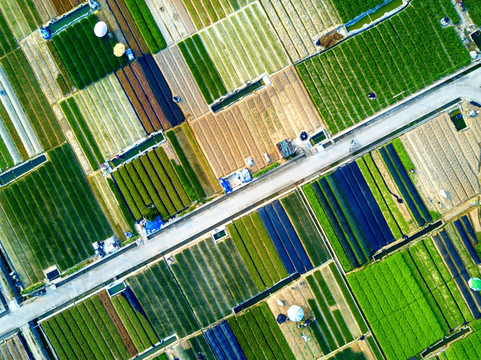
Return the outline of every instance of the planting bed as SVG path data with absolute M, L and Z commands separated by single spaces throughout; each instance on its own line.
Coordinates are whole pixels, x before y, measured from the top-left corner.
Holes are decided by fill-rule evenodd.
M 149 212 L 148 207 L 154 205 L 164 220 L 168 219 L 189 206 L 194 199 L 190 199 L 187 193 L 184 185 L 162 147 L 158 147 L 153 150 L 119 168 L 113 173 L 113 177 L 119 189 L 135 220 L 139 220 Z
M 296 191 L 281 199 L 280 201 L 287 213 L 312 263 L 316 267 L 327 261 L 331 257 L 321 237 L 321 235 L 317 227 L 302 200 L 299 192 Z
M 113 53 L 113 48 L 118 41 L 114 38 L 105 37 L 103 38 L 97 38 L 92 30 L 97 22 L 100 20 L 96 15 L 90 15 L 56 35 L 51 40 L 59 55 L 59 59 L 55 59 L 61 62 L 70 76 L 75 86 L 79 89 L 81 89 L 119 68 L 127 63 L 127 57 L 117 58 Z
M 59 359 L 98 359 L 102 358 L 109 359 L 128 359 L 136 354 L 130 354 L 124 342 L 131 340 L 122 336 L 116 327 L 120 325 L 113 320 L 101 301 L 99 296 L 94 296 L 80 303 L 61 312 L 41 323 L 42 327 L 54 349 Z
M 91 243 L 101 241 L 112 235 L 112 231 L 68 145 L 64 145 L 47 153 L 50 161 L 33 172 L 24 176 L 20 180 L 0 190 L 0 231 L 2 243 L 10 259 L 24 286 L 40 281 L 44 277 L 42 270 L 56 263 L 62 272 L 94 254 Z
M 251 308 L 242 314 L 237 316 L 228 318 L 227 321 L 244 353 L 247 360 L 263 359 L 290 360 L 294 360 L 295 357 L 292 351 L 277 324 L 276 321 L 267 304 L 264 302 L 259 305 Z
M 240 9 L 250 3 L 252 0 L 217 0 L 213 2 L 202 0 L 183 0 L 184 5 L 198 31 L 199 30 L 226 17 L 227 15 Z
M 453 27 L 442 28 L 439 22 L 438 12 L 442 2 L 431 0 L 426 1 L 414 0 L 406 9 L 388 20 L 358 35 L 328 51 L 297 65 L 298 70 L 322 118 L 326 121 L 329 131 L 334 134 L 347 128 L 391 104 L 470 63 L 470 57 Z M 369 100 L 367 95 L 373 91 L 378 97 L 374 100 Z
M 182 100 L 179 104 L 187 119 L 196 118 L 209 111 L 206 103 L 177 45 L 174 45 L 155 55 L 155 58 L 160 68 L 165 69 L 164 74 L 167 82 L 172 91 L 173 94 L 180 96 Z
M 70 99 L 63 101 L 60 105 L 84 153 L 93 169 L 98 169 L 100 163 L 147 135 L 146 134 L 117 78 L 113 74 L 78 92 Z
M 191 307 L 200 323 L 204 327 L 230 314 L 234 306 L 250 298 L 258 292 L 255 285 L 232 240 L 228 238 L 216 244 L 212 239 L 208 238 L 174 255 L 176 262 L 171 268 Z
M 9 113 L 10 118 L 14 123 L 16 129 L 26 146 L 25 142 L 30 141 L 31 143 L 30 151 L 27 150 L 30 156 L 39 153 L 42 149 L 47 150 L 55 146 L 64 141 L 64 137 L 53 112 L 38 83 L 34 73 L 21 49 L 17 49 L 0 60 L 4 74 L 0 74 L 0 81 L 7 93 L 9 99 L 2 100 L 4 106 Z M 23 108 L 23 112 L 18 106 L 17 99 L 13 98 L 14 92 Z M 38 139 L 33 139 L 34 135 L 31 130 L 32 126 Z M 26 124 L 25 113 L 30 123 Z M 39 140 L 41 147 L 37 143 Z M 7 78 L 10 84 L 7 84 Z
M 11 29 L 10 28 L 7 23 L 6 20 L 5 16 L 0 11 L 0 57 L 17 47 L 14 36 Z
M 148 134 L 157 131 L 170 128 L 170 124 L 167 120 L 151 88 L 148 83 L 146 78 L 137 61 L 115 72 L 118 80 L 119 80 L 127 96 L 135 110 L 144 128 Z
M 481 339 L 481 320 L 477 320 L 479 321 L 472 322 L 470 326 L 473 332 L 467 336 L 451 344 L 446 351 L 443 351 L 436 359 L 443 360 L 454 360 L 475 359 L 479 356 Z
M 216 114 L 208 114 L 189 122 L 216 176 L 223 177 L 245 166 L 245 158 L 252 157 L 254 161 L 254 166 L 248 170 L 255 172 L 270 164 L 266 160 L 263 154 L 267 153 L 271 161 L 275 161 L 280 158 L 274 144 L 288 137 L 292 139 L 296 139 L 303 130 L 312 133 L 321 127 L 322 123 L 300 82 L 293 68 L 289 68 L 270 77 L 273 85 L 262 89 Z
M 361 0 L 354 0 L 356 1 L 348 0 L 332 0 L 334 6 L 338 12 L 341 19 L 343 23 L 347 23 L 348 21 L 352 20 L 359 15 L 380 5 L 386 1 L 384 0 L 367 0 L 369 1 Z
M 464 5 L 468 12 L 469 16 L 473 22 L 473 23 L 477 25 L 481 24 L 481 1 L 479 0 L 464 0 Z
M 195 79 L 206 102 L 210 104 L 223 95 L 264 73 L 271 74 L 287 65 L 287 58 L 268 23 L 262 14 L 258 3 L 247 7 L 224 20 L 184 41 L 179 43 L 179 47 Z M 244 37 L 237 37 L 238 33 L 244 33 Z
M 290 0 L 286 1 L 272 0 L 260 0 L 278 36 L 286 49 L 289 56 L 294 63 L 316 53 L 319 49 L 315 44 L 321 34 L 339 25 L 341 21 L 332 0 L 324 0 L 315 2 L 303 0 Z
M 26 360 L 30 359 L 29 354 L 31 353 L 27 349 L 22 340 L 20 334 L 17 334 L 7 340 L 0 340 L 0 355 L 3 359 L 20 360 Z
M 174 354 L 181 360 L 198 360 L 197 354 L 202 353 L 206 359 L 215 359 L 212 351 L 202 333 L 198 335 L 185 340 L 173 346 L 174 350 Z
M 349 275 L 348 280 L 355 295 L 387 359 L 409 358 L 443 337 L 447 332 L 472 319 L 471 314 L 467 311 L 466 304 L 462 299 L 447 269 L 443 264 L 440 256 L 430 239 L 420 242 L 407 250 L 393 255 L 378 263 L 372 265 L 361 271 Z
M 277 200 L 270 204 L 266 205 L 258 210 L 259 216 L 270 237 L 272 240 L 282 262 L 290 275 L 296 272 L 300 274 L 312 270 L 313 266 L 293 226 L 280 202 Z
M 198 330 L 199 326 L 196 321 L 191 310 L 182 293 L 165 263 L 162 261 L 151 266 L 145 270 L 129 278 L 127 282 L 135 295 L 133 298 L 128 298 L 133 306 L 138 307 L 134 304 L 138 301 L 159 338 L 162 339 L 175 333 L 181 338 L 186 336 Z
M 219 324 L 210 329 L 205 330 L 204 334 L 214 354 L 217 359 L 222 359 L 245 360 L 246 358 L 239 344 L 228 323 L 224 320 Z
M 82 2 L 81 0 L 48 0 L 51 1 L 59 16 L 67 12 Z
M 5 0 L 0 3 L 0 10 L 3 14 L 5 23 L 9 26 L 14 36 L 18 41 L 32 32 L 42 21 L 36 8 L 33 0 Z
M 401 138 L 409 154 L 416 169 L 418 180 L 416 184 L 418 189 L 425 199 L 430 200 L 437 211 L 443 213 L 452 209 L 472 198 L 481 192 L 480 184 L 478 179 L 481 156 L 477 148 L 478 144 L 481 140 L 481 129 L 475 120 L 470 118 L 466 120 L 470 128 L 458 133 L 446 113 L 444 114 L 411 131 Z M 447 199 L 441 196 L 439 192 L 443 188 L 448 195 Z
M 235 244 L 259 292 L 265 290 L 288 276 L 284 266 L 258 214 L 254 212 L 249 215 L 243 217 L 235 221 L 231 224 L 227 225 L 227 229 Z

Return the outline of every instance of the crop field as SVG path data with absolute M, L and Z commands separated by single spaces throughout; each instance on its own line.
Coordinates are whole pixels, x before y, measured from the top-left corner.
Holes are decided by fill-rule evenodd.
M 440 339 L 447 333 L 473 318 L 468 308 L 470 303 L 464 300 L 455 284 L 456 280 L 448 270 L 450 265 L 445 266 L 442 260 L 447 258 L 442 252 L 438 252 L 432 241 L 429 239 L 419 242 L 405 251 L 393 255 L 379 263 L 374 264 L 361 271 L 353 273 L 347 277 L 353 291 L 387 359 L 409 358 L 428 346 Z
M 187 191 L 176 170 L 162 147 L 158 147 L 121 167 L 113 173 L 113 177 L 134 218 L 138 220 L 147 215 L 149 206 L 154 205 L 159 212 L 161 217 L 166 220 L 178 213 L 189 206 L 193 200 L 189 198 Z
M 98 359 L 102 358 L 109 359 L 128 359 L 136 354 L 129 353 L 124 341 L 132 339 L 123 338 L 117 327 L 124 325 L 112 319 L 108 311 L 102 302 L 99 296 L 94 296 L 42 322 L 41 326 L 46 334 L 56 353 L 59 359 Z
M 102 172 L 98 171 L 89 176 L 88 179 L 90 185 L 93 191 L 95 196 L 113 229 L 115 235 L 121 240 L 125 239 L 124 233 L 127 231 L 131 231 L 134 229 L 133 220 L 128 209 L 121 198 L 117 200 L 115 191 L 118 191 L 113 183 L 114 188 L 109 187 L 110 179 L 106 180 L 103 176 Z
M 318 266 L 330 259 L 330 255 L 325 245 L 317 226 L 311 217 L 298 191 L 295 191 L 280 200 L 281 203 L 288 215 L 290 220 L 296 231 L 314 267 Z
M 468 11 L 469 16 L 474 24 L 477 25 L 481 24 L 481 1 L 479 0 L 467 0 L 463 3 L 465 7 Z
M 47 150 L 59 144 L 64 141 L 64 137 L 53 112 L 38 83 L 34 73 L 21 49 L 17 49 L 0 60 L 0 63 L 3 70 L 0 75 L 0 81 L 7 93 L 10 101 L 6 100 L 2 101 L 23 141 L 25 146 L 25 142 L 30 141 L 33 148 L 29 152 L 29 156 L 39 153 L 42 149 Z M 20 135 L 20 126 L 24 128 L 27 136 Z M 38 139 L 34 139 L 31 130 L 32 126 Z M 24 111 L 18 108 L 17 98 Z M 31 124 L 26 123 L 25 114 Z M 38 141 L 40 141 L 41 147 L 34 143 Z M 16 95 L 16 99 L 12 98 L 14 92 Z M 18 120 L 22 125 L 18 124 Z
M 470 325 L 472 332 L 467 336 L 456 341 L 449 346 L 448 349 L 441 353 L 437 358 L 439 360 L 455 360 L 474 359 L 478 357 L 479 355 L 481 339 L 481 320 L 474 321 Z
M 147 54 L 138 60 L 138 62 L 144 74 L 145 78 L 162 110 L 163 114 L 172 127 L 181 124 L 185 119 L 185 117 L 177 103 L 174 103 L 173 98 L 174 95 L 165 78 L 157 63 L 151 54 Z M 165 129 L 168 126 L 164 126 Z
M 2 243 L 25 287 L 40 280 L 44 277 L 42 270 L 56 263 L 62 272 L 94 254 L 91 242 L 104 240 L 111 235 L 111 229 L 68 145 L 51 150 L 48 154 L 50 161 L 40 168 L 1 190 L 0 195 L 0 231 Z
M 287 272 L 279 257 L 273 244 L 258 214 L 254 212 L 235 221 L 231 224 L 227 225 L 227 229 L 253 280 L 258 291 L 260 292 L 272 286 L 288 276 Z
M 0 10 L 0 57 L 17 47 L 14 36 L 11 30 L 6 21 L 6 19 L 2 12 Z
M 66 95 L 70 93 L 70 87 L 71 83 L 69 78 L 66 78 L 65 73 L 62 73 L 58 65 L 50 51 L 49 44 L 42 39 L 39 31 L 36 31 L 25 38 L 20 42 L 20 46 L 37 78 L 41 88 L 49 103 L 51 105 L 59 101 Z
M 155 55 L 155 59 L 161 69 L 164 69 L 164 75 L 169 86 L 173 94 L 180 96 L 182 100 L 179 105 L 187 119 L 191 119 L 196 118 L 208 112 L 209 109 L 178 47 L 179 46 L 172 46 Z
M 0 3 L 0 10 L 3 14 L 5 23 L 10 27 L 11 31 L 16 39 L 19 40 L 31 33 L 42 21 L 33 0 L 5 0 Z
M 415 0 L 403 11 L 379 25 L 364 32 L 326 52 L 297 65 L 298 70 L 316 107 L 327 125 L 330 132 L 334 134 L 347 128 L 391 104 L 470 63 L 470 58 L 453 27 L 443 29 L 439 23 L 437 14 L 441 5 L 439 1 L 431 0 L 427 1 Z M 377 99 L 370 101 L 367 95 L 372 92 L 376 93 Z
M 60 105 L 84 153 L 93 169 L 98 169 L 100 163 L 147 135 L 144 130 L 120 83 L 113 74 L 79 92 L 72 97 L 64 101 Z
M 172 346 L 174 350 L 172 355 L 177 356 L 181 360 L 198 360 L 197 354 L 201 353 L 208 359 L 213 359 L 214 356 L 210 347 L 202 333 L 198 335 L 184 340 Z
M 220 186 L 217 178 L 214 174 L 191 129 L 188 123 L 184 123 L 173 130 L 166 132 L 166 136 L 171 144 L 184 170 L 186 176 L 188 180 L 192 185 L 192 189 L 195 195 L 189 193 L 189 197 L 201 199 L 214 193 L 220 190 Z M 179 173 L 184 174 L 176 163 L 174 166 Z M 187 184 L 187 180 L 180 179 Z
M 162 111 L 162 109 L 146 79 L 145 75 L 142 71 L 138 62 L 134 62 L 129 65 L 117 71 L 116 76 L 135 110 L 145 130 L 148 134 L 163 129 L 169 129 L 170 125 Z
M 209 28 L 178 44 L 185 60 L 191 71 L 198 86 L 207 103 L 210 104 L 223 95 L 264 73 L 271 74 L 279 70 L 287 65 L 287 58 L 268 23 L 262 14 L 258 4 L 249 6 Z M 246 36 L 238 37 L 239 32 Z
M 277 293 L 275 298 L 269 298 L 267 302 L 273 314 L 283 313 L 285 308 L 296 304 L 305 310 L 305 318 L 316 319 L 306 328 L 299 330 L 296 323 L 290 322 L 278 325 L 294 354 L 296 360 L 304 360 L 317 359 L 360 337 L 364 333 L 368 331 L 359 311 L 356 307 L 353 299 L 334 263 L 330 263 L 330 266 L 324 266 L 303 280 L 299 280 Z M 310 341 L 306 342 L 299 336 L 300 333 L 309 337 Z M 277 302 L 277 298 L 283 301 L 285 307 L 281 308 Z
M 44 23 L 48 21 L 54 17 L 58 15 L 56 10 L 51 1 L 47 0 L 48 1 L 38 0 L 32 0 L 33 3 L 42 23 Z
M 313 1 L 305 0 L 301 1 L 297 0 L 280 1 L 278 0 L 261 0 L 261 3 L 265 10 L 269 19 L 292 61 L 296 62 L 305 58 L 319 51 L 315 44 L 321 34 L 339 25 L 341 21 L 332 0 Z
M 247 360 L 264 359 L 294 360 L 295 358 L 293 353 L 277 324 L 273 314 L 266 303 L 264 302 L 259 305 L 253 307 L 239 315 L 226 319 L 244 353 Z
M 127 281 L 141 307 L 152 325 L 158 337 L 162 339 L 175 333 L 181 338 L 186 336 L 198 330 L 199 326 L 196 321 L 192 312 L 181 291 L 168 269 L 167 265 L 162 261 L 129 278 Z
M 290 275 L 296 273 L 302 274 L 313 269 L 313 266 L 293 226 L 279 200 L 274 201 L 274 202 L 263 207 L 258 210 L 258 214 L 272 241 L 283 264 Z
M 333 5 L 338 12 L 341 19 L 343 23 L 347 23 L 348 21 L 353 20 L 357 16 L 384 3 L 386 0 L 370 0 L 366 1 L 364 0 L 360 1 L 360 0 L 355 1 L 349 0 L 333 0 Z
M 20 338 L 20 333 L 6 340 L 0 340 L 0 355 L 3 359 L 20 360 L 26 360 L 30 359 L 26 349 L 22 342 Z
M 272 162 L 280 158 L 275 146 L 276 143 L 287 138 L 296 139 L 302 131 L 312 133 L 323 125 L 292 66 L 283 71 L 278 73 L 271 77 L 272 85 L 258 91 L 254 94 L 243 100 L 216 114 L 209 113 L 202 117 L 189 121 L 197 139 L 217 177 L 223 177 L 245 166 L 244 159 L 250 156 L 254 161 L 254 167 L 250 170 L 254 172 L 268 165 L 263 154 L 267 152 Z
M 0 170 L 2 171 L 27 159 L 28 155 L 9 117 L 7 112 L 0 101 Z M 21 149 L 22 153 L 19 153 Z
M 81 0 L 48 0 L 51 1 L 59 16 L 71 10 L 74 7 L 81 3 Z
M 481 128 L 476 121 L 466 118 L 469 128 L 461 132 L 457 132 L 447 113 L 445 113 L 408 133 L 401 139 L 414 164 L 417 179 L 416 186 L 424 199 L 429 200 L 439 213 L 443 213 L 455 208 L 480 193 L 481 189 L 478 178 L 479 174 L 479 164 L 481 157 L 477 146 L 481 140 Z M 448 195 L 447 199 L 440 195 L 439 190 L 443 188 Z
M 357 164 L 353 162 L 310 184 L 304 186 L 303 190 L 327 237 L 346 271 L 363 264 L 370 260 L 371 256 L 381 248 L 395 240 L 378 204 L 375 199 Z
M 258 293 L 254 282 L 233 242 L 230 238 L 215 244 L 212 238 L 208 238 L 174 255 L 176 262 L 171 268 L 191 307 L 200 323 L 204 327 L 230 314 L 233 307 Z
M 113 48 L 117 41 L 115 38 L 110 39 L 107 37 L 101 38 L 97 38 L 92 30 L 95 25 L 99 20 L 95 14 L 90 16 L 78 22 L 56 35 L 51 40 L 59 55 L 60 60 L 65 67 L 74 84 L 78 89 L 82 89 L 88 85 L 113 72 L 127 63 L 127 57 L 117 58 L 113 53 Z
M 239 344 L 228 323 L 225 320 L 213 327 L 205 330 L 204 334 L 214 354 L 217 359 L 240 359 L 244 360 L 246 358 Z
M 203 0 L 183 0 L 183 3 L 198 31 L 199 30 L 226 17 L 229 14 L 236 11 L 249 4 L 253 0 L 218 0 L 211 2 Z

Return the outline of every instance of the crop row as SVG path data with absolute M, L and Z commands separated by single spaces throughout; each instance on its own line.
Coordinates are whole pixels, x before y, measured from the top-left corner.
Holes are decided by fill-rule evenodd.
M 55 116 L 44 94 L 41 89 L 33 72 L 26 58 L 21 49 L 17 49 L 0 60 L 0 63 L 7 75 L 8 79 L 20 102 L 44 150 L 47 150 L 55 146 L 64 141 L 64 137 L 58 124 Z
M 41 325 L 54 349 L 57 355 L 61 359 L 99 359 L 103 358 L 108 359 L 128 359 L 130 356 L 117 331 L 113 323 L 98 297 L 93 297 L 52 317 L 41 323 Z
M 265 301 L 258 306 L 251 308 L 242 314 L 237 316 L 228 318 L 227 321 L 245 355 L 248 360 L 252 360 L 264 358 L 270 360 L 287 360 L 294 359 L 294 355 L 277 324 L 275 319 Z
M 18 154 L 22 160 L 26 160 L 30 157 L 25 145 L 24 144 L 22 139 L 19 134 L 9 114 L 9 113 L 1 101 L 0 104 L 0 117 L 3 123 L 3 125 L 8 133 L 9 134 L 5 136 L 10 138 L 14 145 Z M 41 147 L 42 146 L 38 143 L 38 139 L 35 140 L 38 144 L 37 151 L 40 151 Z M 14 109 L 10 108 L 10 112 Z M 34 151 L 31 155 L 32 155 L 36 152 Z M 6 96 L 8 98 L 8 92 Z M 17 156 L 10 154 L 15 157 Z M 29 125 L 28 120 L 24 119 L 28 122 Z
M 140 273 L 128 279 L 127 281 L 159 338 L 162 339 L 175 333 L 181 338 L 195 331 L 199 328 L 189 306 L 167 267 L 163 262 L 159 262 Z
M 342 21 L 345 23 L 355 18 L 359 15 L 378 6 L 385 2 L 385 0 L 367 0 L 369 1 L 361 0 L 354 0 L 356 1 L 348 0 L 332 0 L 334 6 L 337 10 Z
M 19 40 L 27 36 L 41 24 L 42 20 L 36 8 L 33 0 L 5 0 L 0 3 L 0 12 L 3 12 L 4 20 L 6 24 L 10 27 L 11 31 L 17 40 Z
M 17 45 L 15 41 L 15 39 L 11 30 L 9 27 L 3 14 L 0 11 L 0 55 L 2 56 L 14 49 Z
M 464 245 L 470 256 L 473 260 L 475 265 L 479 265 L 481 262 L 479 255 L 476 250 L 474 246 L 478 244 L 478 240 L 475 232 L 471 224 L 467 215 L 465 215 L 459 219 L 454 221 L 454 225 Z
M 481 1 L 479 0 L 464 0 L 464 5 L 468 11 L 469 15 L 471 19 L 475 25 L 480 25 L 481 23 Z
M 317 228 L 302 200 L 299 193 L 296 191 L 281 199 L 280 201 L 287 213 L 292 223 L 314 266 L 316 267 L 327 261 L 330 257 L 325 245 Z
M 455 70 L 470 63 L 470 59 L 466 50 L 461 44 L 453 27 L 442 29 L 435 12 L 441 6 L 440 2 L 432 0 L 425 2 L 415 0 L 408 7 L 390 20 L 364 32 L 341 44 L 333 49 L 299 64 L 297 68 L 316 107 L 332 133 L 340 131 L 363 119 L 384 107 L 393 103 Z M 370 101 L 367 95 L 373 91 L 378 98 Z
M 199 0 L 182 0 L 195 26 L 199 30 L 227 16 L 228 14 L 240 9 L 249 3 L 249 0 L 217 0 L 213 1 Z
M 121 167 L 114 174 L 114 178 L 121 192 L 135 219 L 139 220 L 148 213 L 148 207 L 153 204 L 156 207 L 163 219 L 167 219 L 171 216 L 174 215 L 186 207 L 191 203 L 176 173 L 162 147 L 157 148 Z
M 1 232 L 6 235 L 2 237 L 2 243 L 25 285 L 35 282 L 43 278 L 42 270 L 56 263 L 62 271 L 93 255 L 92 242 L 103 240 L 111 235 L 111 229 L 68 145 L 49 151 L 50 161 L 34 172 L 0 191 L 0 202 L 2 210 L 0 218 Z
M 117 58 L 113 53 L 113 48 L 116 42 L 115 38 L 103 37 L 105 38 L 97 38 L 92 30 L 98 20 L 97 16 L 91 14 L 89 17 L 82 20 L 56 35 L 51 40 L 56 48 L 65 67 L 72 80 L 77 88 L 81 89 L 93 82 L 114 71 L 124 65 L 127 61 L 126 57 Z
M 258 214 L 272 241 L 288 273 L 292 274 L 296 272 L 300 274 L 310 271 L 313 266 L 297 234 L 284 209 L 278 200 L 270 204 L 266 205 L 258 210 Z
M 262 223 L 258 214 L 254 212 L 228 225 L 227 229 L 249 272 L 256 285 L 258 292 L 262 291 L 266 288 L 270 287 L 288 275 L 265 228 Z
M 253 281 L 231 239 L 229 238 L 217 244 L 209 238 L 175 255 L 176 264 L 172 265 L 172 270 L 202 326 L 206 326 L 230 314 L 234 306 L 241 303 L 254 295 L 258 292 Z
M 0 171 L 4 171 L 8 168 L 12 167 L 15 164 L 11 154 L 3 138 L 0 138 Z M 11 141 L 11 139 L 7 137 L 6 141 Z M 18 153 L 17 151 L 17 155 L 18 157 Z M 14 154 L 16 153 L 15 151 Z
M 470 326 L 472 328 L 473 332 L 466 336 L 451 344 L 448 349 L 441 353 L 438 357 L 439 360 L 454 360 L 475 359 L 478 357 L 481 350 L 480 346 L 481 342 L 481 319 L 471 323 Z

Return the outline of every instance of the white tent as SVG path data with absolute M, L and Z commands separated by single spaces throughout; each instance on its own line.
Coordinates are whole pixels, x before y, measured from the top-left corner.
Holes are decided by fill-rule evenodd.
M 292 321 L 297 322 L 302 320 L 304 316 L 304 312 L 300 306 L 296 305 L 292 305 L 288 310 L 287 313 L 288 319 Z
M 113 51 L 113 52 L 116 57 L 120 57 L 124 55 L 126 50 L 125 45 L 121 43 L 118 43 L 114 46 Z
M 94 28 L 94 32 L 96 36 L 100 38 L 105 36 L 107 34 L 108 30 L 107 24 L 105 22 L 101 21 L 98 21 Z

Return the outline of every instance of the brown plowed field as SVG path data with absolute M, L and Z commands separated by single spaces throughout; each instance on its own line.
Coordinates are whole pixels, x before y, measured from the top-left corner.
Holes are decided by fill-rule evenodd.
M 62 15 L 70 10 L 74 7 L 81 3 L 81 1 L 79 0 L 50 0 L 58 14 L 58 15 Z
M 214 172 L 217 177 L 222 177 L 245 166 L 245 158 L 251 156 L 254 160 L 254 166 L 250 169 L 252 173 L 268 165 L 263 154 L 267 153 L 272 161 L 278 160 L 279 156 L 275 148 L 275 144 L 287 137 L 293 139 L 297 138 L 302 131 L 311 133 L 321 127 L 321 121 L 297 77 L 293 68 L 289 68 L 271 77 L 271 85 L 215 114 L 209 113 L 199 118 L 190 121 L 192 129 Z

